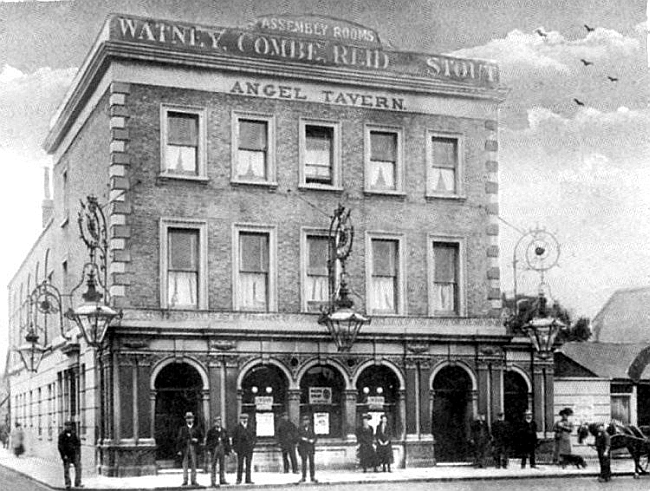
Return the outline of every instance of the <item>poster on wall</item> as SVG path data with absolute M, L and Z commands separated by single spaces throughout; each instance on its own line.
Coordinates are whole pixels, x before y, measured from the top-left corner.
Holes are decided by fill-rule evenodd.
M 315 413 L 313 415 L 314 431 L 316 435 L 328 435 L 330 432 L 330 424 L 329 413 L 325 412 L 321 412 Z
M 259 437 L 275 436 L 275 431 L 274 412 L 259 412 L 255 414 L 256 424 L 256 435 Z
M 382 410 L 385 402 L 385 398 L 382 396 L 368 396 L 367 399 L 367 403 L 369 410 Z
M 254 398 L 255 406 L 257 411 L 268 411 L 272 410 L 273 400 L 273 396 L 257 396 Z
M 309 387 L 309 404 L 332 404 L 332 391 L 330 387 Z

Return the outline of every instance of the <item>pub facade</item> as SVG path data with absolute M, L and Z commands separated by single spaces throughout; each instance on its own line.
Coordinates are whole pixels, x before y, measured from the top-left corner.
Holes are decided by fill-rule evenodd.
M 249 414 L 259 438 L 254 461 L 259 470 L 281 468 L 274 428 L 285 410 L 294 422 L 309 414 L 318 435 L 317 464 L 329 468 L 354 467 L 356 458 L 355 431 L 363 414 L 389 416 L 396 462 L 405 466 L 469 460 L 468 436 L 470 420 L 481 412 L 491 421 L 501 409 L 513 420 L 532 408 L 540 429 L 552 427 L 552 364 L 535 358 L 529 340 L 508 334 L 500 319 L 498 191 L 498 107 L 505 95 L 496 66 L 491 62 L 390 50 L 373 29 L 329 17 L 265 16 L 246 28 L 220 28 L 124 15 L 110 15 L 52 122 L 44 148 L 53 156 L 53 197 L 45 196 L 43 232 L 10 283 L 10 343 L 20 344 L 28 325 L 38 324 L 45 350 L 37 371 L 26 370 L 16 353 L 9 354 L 12 420 L 24 423 L 35 453 L 56 455 L 56 435 L 66 419 L 77 422 L 89 464 L 108 476 L 152 474 L 175 463 L 174 437 L 186 411 L 193 411 L 206 425 L 218 414 L 231 429 L 242 411 Z M 66 315 L 30 314 L 29 293 L 43 281 L 58 287 L 63 310 L 76 305 L 86 252 L 75 224 L 80 202 L 94 195 L 106 215 L 107 245 L 104 299 L 122 315 L 111 323 L 99 347 L 90 346 Z M 318 317 L 332 295 L 328 263 L 328 226 L 339 204 L 349 209 L 355 237 L 345 269 L 355 309 L 371 319 L 348 350 L 339 350 Z

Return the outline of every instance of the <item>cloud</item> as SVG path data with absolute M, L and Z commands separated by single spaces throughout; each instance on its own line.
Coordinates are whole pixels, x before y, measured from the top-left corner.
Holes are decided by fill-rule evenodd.
M 42 68 L 32 73 L 25 73 L 6 64 L 0 72 L 0 145 L 7 148 L 11 148 L 21 153 L 29 160 L 37 160 L 43 157 L 44 153 L 40 149 L 48 130 L 48 122 L 62 98 L 76 72 L 76 68 L 61 69 L 53 70 L 49 68 Z

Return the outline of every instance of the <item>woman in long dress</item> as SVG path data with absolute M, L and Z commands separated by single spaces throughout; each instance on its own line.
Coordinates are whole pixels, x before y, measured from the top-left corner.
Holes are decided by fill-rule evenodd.
M 373 428 L 369 425 L 370 415 L 364 415 L 362 419 L 362 425 L 357 429 L 356 434 L 357 442 L 359 445 L 357 453 L 360 465 L 365 473 L 369 467 L 372 467 L 375 472 L 377 472 L 377 467 L 376 456 L 374 446 L 374 433 Z
M 388 419 L 386 415 L 382 414 L 379 425 L 377 426 L 375 438 L 377 447 L 376 446 L 377 463 L 382 466 L 382 472 L 391 472 L 390 466 L 393 460 L 392 449 L 392 442 L 391 444 L 392 436 L 391 431 L 388 425 Z
M 561 419 L 555 423 L 554 427 L 555 439 L 555 448 L 554 457 L 557 456 L 559 464 L 563 467 L 566 465 L 566 456 L 571 455 L 572 451 L 570 436 L 573 429 L 573 425 L 569 418 L 574 412 L 569 408 L 565 408 L 559 412 Z

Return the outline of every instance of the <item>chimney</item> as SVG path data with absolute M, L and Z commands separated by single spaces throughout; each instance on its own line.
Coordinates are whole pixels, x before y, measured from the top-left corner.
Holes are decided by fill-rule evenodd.
M 42 227 L 45 227 L 53 215 L 54 207 L 51 190 L 51 170 L 49 166 L 46 165 L 43 167 L 44 171 L 44 198 L 42 202 Z

